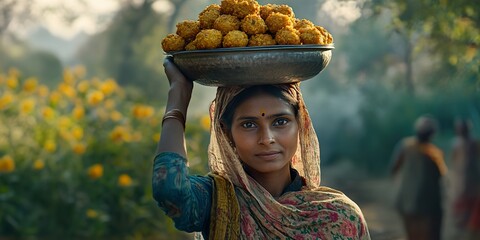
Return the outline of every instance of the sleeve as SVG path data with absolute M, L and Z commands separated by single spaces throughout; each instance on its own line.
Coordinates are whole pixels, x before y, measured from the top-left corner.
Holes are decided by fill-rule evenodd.
M 155 158 L 154 162 L 152 180 L 153 196 L 159 206 L 175 223 L 175 227 L 180 230 L 188 232 L 199 232 L 208 227 L 212 195 L 212 179 L 208 177 L 198 176 L 192 176 L 188 175 L 188 169 L 186 165 L 186 159 L 176 153 L 168 152 L 158 154 Z

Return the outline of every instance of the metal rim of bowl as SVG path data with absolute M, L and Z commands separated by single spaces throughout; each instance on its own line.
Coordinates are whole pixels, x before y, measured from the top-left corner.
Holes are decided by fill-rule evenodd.
M 253 47 L 221 48 L 206 50 L 181 51 L 169 53 L 179 68 L 189 79 L 202 85 L 209 86 L 255 85 L 260 84 L 274 84 L 296 82 L 303 81 L 312 78 L 323 70 L 328 64 L 331 58 L 331 50 L 335 48 L 333 44 L 325 45 L 313 45 L 277 45 Z M 274 70 L 267 68 L 261 68 L 262 74 L 256 75 L 243 75 L 259 70 L 259 67 L 273 59 L 285 59 L 287 60 L 278 62 L 283 65 Z M 298 67 L 291 67 L 294 60 L 299 60 L 304 63 L 296 66 Z M 244 64 L 232 68 L 232 64 L 237 64 L 240 58 Z M 260 59 L 260 65 L 251 63 Z M 316 59 L 313 63 L 307 59 Z M 192 68 L 193 64 L 197 67 Z M 303 57 L 305 53 L 307 57 Z

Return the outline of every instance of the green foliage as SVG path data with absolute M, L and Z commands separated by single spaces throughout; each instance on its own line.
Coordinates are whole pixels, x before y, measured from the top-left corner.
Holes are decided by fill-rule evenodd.
M 85 63 L 86 68 L 91 69 L 92 76 L 107 77 L 113 77 L 123 86 L 128 87 L 128 86 L 137 88 L 142 92 L 144 101 L 155 99 L 164 99 L 168 82 L 164 77 L 162 64 L 164 56 L 161 46 L 161 39 L 166 35 L 164 26 L 160 23 L 165 21 L 164 17 L 154 12 L 150 5 L 142 5 L 139 7 L 129 5 L 118 13 L 110 26 L 103 32 L 95 36 L 82 47 L 78 54 L 80 61 Z
M 33 49 L 21 41 L 0 41 L 0 71 L 6 71 L 11 68 L 17 68 L 24 74 L 28 76 L 35 76 L 40 80 L 50 86 L 54 85 L 61 81 L 63 68 L 62 64 L 57 56 L 45 51 Z
M 480 74 L 478 66 L 480 65 L 480 54 L 478 50 L 480 43 L 480 16 L 475 2 L 466 0 L 454 1 L 433 1 L 429 0 L 413 1 L 379 1 L 373 0 L 372 7 L 377 13 L 386 11 L 392 14 L 390 29 L 400 34 L 414 45 L 416 56 L 418 56 L 422 53 L 428 52 L 431 59 L 437 60 L 430 70 L 430 75 L 435 76 L 435 82 L 447 82 L 452 80 L 458 73 L 463 74 L 463 80 L 468 82 L 473 81 L 478 81 Z M 434 84 L 430 80 L 429 84 Z
M 12 69 L 9 73 L 0 73 L 0 207 L 0 228 L 1 238 L 6 237 L 41 239 L 185 239 L 187 235 L 174 229 L 173 223 L 158 207 L 152 197 L 151 180 L 152 162 L 159 135 L 163 107 L 143 104 L 131 98 L 129 93 L 112 79 L 86 78 L 83 68 L 66 69 L 63 81 L 50 89 L 34 78 L 25 78 L 17 71 Z M 203 115 L 190 119 L 186 133 L 189 153 L 192 157 L 191 168 L 198 174 L 206 174 L 206 145 L 208 141 L 208 123 Z

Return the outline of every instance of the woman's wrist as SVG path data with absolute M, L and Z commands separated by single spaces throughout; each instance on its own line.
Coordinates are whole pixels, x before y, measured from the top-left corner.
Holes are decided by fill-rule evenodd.
M 167 112 L 173 109 L 176 109 L 180 110 L 183 115 L 186 116 L 187 109 L 191 98 L 191 91 L 186 90 L 188 89 L 172 86 L 169 91 L 168 94 L 168 98 L 166 108 L 166 112 Z
M 185 129 L 186 120 L 185 115 L 181 110 L 177 109 L 172 109 L 167 111 L 166 111 L 163 117 L 162 122 L 162 126 L 163 126 L 165 121 L 169 119 L 172 119 L 178 121 L 183 125 L 183 129 Z

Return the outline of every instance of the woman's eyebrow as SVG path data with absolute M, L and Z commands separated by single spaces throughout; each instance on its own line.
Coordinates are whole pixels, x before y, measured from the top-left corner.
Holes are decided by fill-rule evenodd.
M 274 118 L 284 116 L 293 116 L 294 114 L 290 112 L 282 112 L 274 114 L 273 114 L 269 116 L 266 117 L 270 118 Z
M 281 113 L 277 113 L 265 116 L 266 118 L 270 119 L 283 116 L 293 116 L 294 114 L 290 112 L 279 112 Z M 260 118 L 261 117 L 255 116 L 240 116 L 236 119 L 239 121 L 250 120 L 256 120 Z

